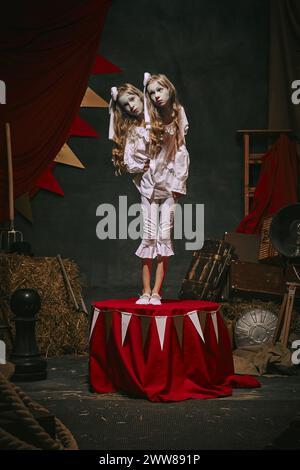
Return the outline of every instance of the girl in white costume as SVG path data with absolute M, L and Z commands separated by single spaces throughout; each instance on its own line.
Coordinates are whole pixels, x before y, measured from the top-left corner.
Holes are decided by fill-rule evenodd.
M 179 104 L 174 85 L 163 75 L 150 75 L 146 73 L 144 77 L 144 112 L 146 129 L 142 127 L 136 127 L 133 133 L 128 133 L 124 154 L 124 163 L 128 172 L 135 173 L 134 182 L 140 193 L 143 217 L 143 239 L 135 254 L 142 259 L 143 294 L 136 303 L 143 304 L 161 304 L 160 294 L 168 263 L 169 256 L 173 255 L 172 233 L 174 222 L 174 212 L 177 199 L 182 195 L 186 194 L 186 181 L 188 176 L 189 156 L 185 144 L 185 137 L 188 127 L 188 123 L 183 107 Z M 150 284 L 151 280 L 152 260 L 157 257 L 157 266 L 154 286 L 152 290 Z

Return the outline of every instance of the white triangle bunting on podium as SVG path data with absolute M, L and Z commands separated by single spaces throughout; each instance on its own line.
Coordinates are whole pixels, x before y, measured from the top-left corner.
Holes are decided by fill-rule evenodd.
M 216 312 L 211 314 L 213 324 L 216 336 L 217 342 L 219 342 L 218 325 L 217 319 L 217 315 Z
M 157 330 L 158 332 L 161 349 L 163 351 L 165 333 L 167 316 L 156 316 L 155 318 Z
M 205 341 L 203 333 L 199 319 L 197 310 L 194 311 L 190 312 L 187 314 L 192 322 L 195 328 L 199 335 L 202 339 L 205 344 Z
M 100 312 L 101 311 L 97 308 L 95 308 L 93 313 L 93 317 L 91 326 L 89 340 L 91 339 L 92 333 L 94 328 Z
M 122 345 L 123 347 L 128 328 L 132 315 L 131 313 L 125 312 L 121 312 L 121 329 Z

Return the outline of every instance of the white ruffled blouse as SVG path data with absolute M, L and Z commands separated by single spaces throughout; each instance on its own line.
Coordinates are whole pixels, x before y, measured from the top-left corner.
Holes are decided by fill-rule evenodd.
M 181 140 L 183 142 L 177 150 L 175 131 L 176 132 L 175 124 L 165 125 L 164 140 L 161 151 L 156 157 L 150 158 L 149 169 L 143 173 L 143 168 L 146 162 L 149 158 L 149 131 L 142 127 L 136 127 L 132 129 L 127 138 L 124 153 L 124 162 L 129 173 L 135 173 L 133 180 L 137 188 L 141 194 L 150 199 L 160 199 L 169 197 L 174 192 L 186 194 L 186 181 L 188 177 L 189 163 L 190 163 L 189 154 L 186 148 L 184 136 L 187 132 L 188 124 L 183 107 L 181 107 L 179 118 L 179 127 L 182 135 Z

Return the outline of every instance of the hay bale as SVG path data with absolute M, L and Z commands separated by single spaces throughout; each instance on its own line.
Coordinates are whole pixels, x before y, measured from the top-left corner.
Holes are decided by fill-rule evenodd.
M 262 301 L 258 299 L 247 300 L 239 298 L 237 298 L 229 302 L 225 302 L 221 304 L 221 312 L 224 319 L 231 320 L 235 322 L 239 319 L 244 312 L 249 311 L 250 308 L 260 308 L 267 309 L 271 311 L 276 315 L 278 315 L 280 304 L 271 301 L 267 302 L 268 301 Z
M 36 289 L 40 296 L 42 305 L 38 317 L 36 330 L 38 346 L 41 352 L 47 356 L 60 356 L 66 354 L 82 354 L 87 353 L 88 341 L 88 320 L 85 314 L 76 310 L 68 292 L 57 257 L 30 257 L 13 253 L 14 254 L 0 254 L 0 297 L 2 305 L 8 314 L 10 326 L 14 327 L 12 320 L 13 315 L 9 307 L 9 298 L 17 288 L 31 288 Z M 81 288 L 78 268 L 75 262 L 69 259 L 62 259 L 78 304 L 80 305 Z M 5 332 L 8 351 L 10 346 L 7 332 Z

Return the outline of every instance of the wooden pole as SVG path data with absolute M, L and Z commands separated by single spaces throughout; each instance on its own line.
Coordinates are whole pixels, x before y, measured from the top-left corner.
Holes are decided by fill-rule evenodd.
M 249 213 L 249 134 L 247 133 L 245 134 L 244 135 L 244 214 L 246 217 Z
M 75 297 L 74 292 L 71 285 L 69 278 L 67 274 L 64 266 L 60 254 L 58 254 L 57 257 L 59 263 L 62 271 L 63 277 L 67 284 L 67 287 L 72 299 L 76 310 L 78 311 L 79 309 L 79 307 Z
M 11 138 L 10 123 L 5 123 L 6 136 L 7 154 L 8 174 L 9 206 L 9 218 L 11 226 L 12 230 L 13 228 L 14 214 L 14 201 L 13 180 L 13 174 L 12 157 Z

